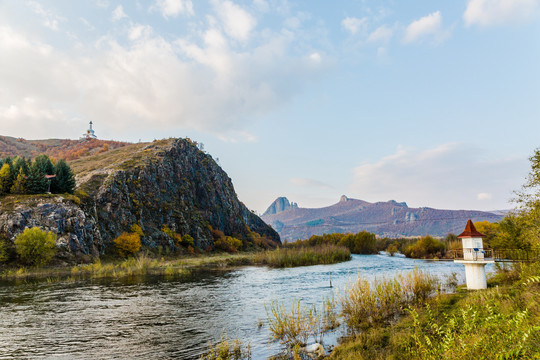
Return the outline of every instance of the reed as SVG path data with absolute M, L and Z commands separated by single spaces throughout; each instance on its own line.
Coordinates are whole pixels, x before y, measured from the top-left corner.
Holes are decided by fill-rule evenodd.
M 227 338 L 226 334 L 222 334 L 221 341 L 214 345 L 209 343 L 209 348 L 206 354 L 203 355 L 198 359 L 203 360 L 251 360 L 251 350 L 250 345 L 244 346 L 240 340 L 231 340 Z
M 320 245 L 322 246 L 293 248 L 279 248 L 275 250 L 270 250 L 257 253 L 252 256 L 255 263 L 280 268 L 315 265 L 320 264 L 331 264 L 351 260 L 351 253 L 346 247 L 334 245 Z
M 341 314 L 350 331 L 354 333 L 360 332 L 371 326 L 380 326 L 397 319 L 407 306 L 422 303 L 435 290 L 437 282 L 434 277 L 418 269 L 405 274 L 400 274 L 392 279 L 376 279 L 372 283 L 358 276 L 357 280 L 346 289 L 340 298 Z

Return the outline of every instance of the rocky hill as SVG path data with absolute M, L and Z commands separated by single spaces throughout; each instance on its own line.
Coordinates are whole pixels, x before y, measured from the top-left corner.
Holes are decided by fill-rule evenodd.
M 231 180 L 209 155 L 199 150 L 195 143 L 188 139 L 169 139 L 148 143 L 131 144 L 69 162 L 76 175 L 77 183 L 76 196 L 8 196 L 0 199 L 0 234 L 12 239 L 27 226 L 39 226 L 58 234 L 58 244 L 65 250 L 62 255 L 67 257 L 102 254 L 112 244 L 112 240 L 135 224 L 139 224 L 143 230 L 142 243 L 149 248 L 163 247 L 174 249 L 176 245 L 174 240 L 164 231 L 165 227 L 180 235 L 190 234 L 195 240 L 195 245 L 203 250 L 213 246 L 212 229 L 222 230 L 225 235 L 235 236 L 247 242 L 253 241 L 252 231 L 276 243 L 280 242 L 278 234 L 238 200 Z
M 369 231 L 381 236 L 396 237 L 422 236 L 428 234 L 435 236 L 444 236 L 449 233 L 457 233 L 461 231 L 468 218 L 478 221 L 498 221 L 504 216 L 488 212 L 469 210 L 440 210 L 426 207 L 420 208 L 409 208 L 406 203 L 393 201 L 372 203 L 342 196 L 339 202 L 331 206 L 320 208 L 304 208 L 288 206 L 289 200 L 284 197 L 277 198 L 278 204 L 284 204 L 278 207 L 275 201 L 262 216 L 263 220 L 269 224 L 280 234 L 281 238 L 291 241 L 308 238 L 312 235 L 321 235 L 325 233 L 354 233 L 364 230 Z

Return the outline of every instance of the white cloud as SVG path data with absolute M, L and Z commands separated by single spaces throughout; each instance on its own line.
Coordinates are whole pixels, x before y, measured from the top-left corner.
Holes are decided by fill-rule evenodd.
M 53 12 L 51 10 L 45 9 L 42 5 L 35 1 L 27 1 L 27 6 L 36 14 L 42 17 L 44 26 L 52 30 L 57 31 L 59 23 L 65 21 L 65 18 L 57 15 Z
M 291 178 L 290 181 L 291 184 L 300 187 L 309 187 L 320 188 L 324 188 L 328 189 L 333 188 L 332 186 L 326 183 L 317 180 L 306 178 Z
M 346 18 L 342 20 L 341 24 L 343 28 L 344 28 L 352 34 L 356 34 L 359 32 L 365 32 L 367 28 L 368 19 L 365 17 L 361 18 L 350 17 L 346 17 Z
M 112 15 L 112 19 L 115 21 L 122 20 L 120 19 L 125 18 L 129 17 L 125 13 L 122 6 L 123 5 L 119 5 L 113 10 Z
M 291 34 L 270 34 L 248 50 L 235 51 L 221 31 L 211 27 L 202 32 L 200 38 L 192 37 L 169 42 L 158 35 L 148 25 L 133 25 L 128 31 L 129 43 L 120 42 L 108 37 L 102 38 L 87 49 L 61 50 L 23 34 L 7 26 L 0 26 L 0 101 L 0 121 L 3 133 L 33 138 L 58 137 L 75 137 L 90 119 L 102 126 L 101 134 L 120 134 L 126 131 L 143 131 L 147 129 L 192 129 L 214 134 L 228 141 L 256 141 L 255 137 L 246 131 L 247 124 L 255 121 L 290 100 L 320 69 L 309 56 L 291 57 L 294 39 Z
M 393 29 L 386 26 L 387 25 L 382 25 L 372 32 L 369 36 L 367 40 L 369 42 L 388 42 L 391 38 L 393 35 Z
M 256 19 L 244 9 L 230 1 L 227 0 L 223 1 L 215 0 L 214 5 L 218 16 L 222 21 L 225 32 L 232 38 L 243 42 L 249 39 L 251 32 L 257 24 Z
M 366 163 L 353 169 L 353 183 L 351 188 L 355 197 L 369 201 L 395 200 L 408 202 L 411 206 L 424 206 L 460 209 L 478 209 L 509 208 L 508 201 L 512 196 L 512 191 L 519 188 L 528 166 L 526 159 L 503 159 L 485 160 L 482 153 L 476 148 L 463 144 L 450 143 L 431 149 L 422 151 L 400 147 L 395 153 L 372 163 Z
M 509 24 L 518 24 L 527 22 L 540 14 L 540 0 L 469 0 L 463 18 L 467 26 L 476 25 L 485 26 Z
M 431 37 L 437 42 L 443 41 L 449 34 L 448 31 L 444 31 L 442 28 L 442 16 L 439 10 L 412 22 L 406 27 L 403 42 L 408 43 L 419 42 Z
M 477 195 L 477 199 L 480 200 L 491 200 L 493 197 L 494 196 L 490 193 L 478 193 Z
M 159 10 L 164 18 L 175 17 L 181 14 L 190 16 L 194 15 L 193 4 L 191 0 L 157 0 L 154 7 L 150 9 L 156 8 Z

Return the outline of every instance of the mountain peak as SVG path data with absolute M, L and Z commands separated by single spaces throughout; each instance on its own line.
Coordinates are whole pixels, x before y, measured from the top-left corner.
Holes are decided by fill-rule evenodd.
M 342 202 L 346 202 L 350 200 L 347 196 L 343 195 L 340 197 L 340 201 L 339 199 L 340 204 Z
M 277 214 L 290 209 L 298 207 L 297 203 L 290 203 L 288 199 L 285 197 L 278 197 L 268 208 L 264 213 L 263 215 L 270 215 Z

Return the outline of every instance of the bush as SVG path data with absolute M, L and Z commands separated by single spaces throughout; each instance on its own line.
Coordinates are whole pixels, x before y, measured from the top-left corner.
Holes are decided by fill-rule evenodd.
M 133 224 L 130 229 L 132 233 L 136 233 L 137 234 L 141 237 L 145 236 L 140 225 L 136 224 Z
M 0 239 L 0 263 L 6 262 L 9 258 L 9 252 L 7 243 L 4 240 Z
M 182 236 L 181 245 L 185 247 L 193 247 L 194 245 L 194 238 L 188 234 Z
M 404 256 L 411 258 L 428 258 L 437 257 L 441 258 L 444 254 L 445 245 L 440 241 L 430 236 L 424 236 L 415 243 L 407 247 L 404 252 Z
M 54 233 L 41 230 L 38 226 L 31 228 L 26 228 L 23 233 L 19 234 L 16 238 L 15 242 L 16 251 L 23 262 L 32 265 L 41 266 L 47 264 L 52 259 L 56 252 L 56 236 Z
M 242 245 L 242 241 L 233 237 L 229 236 L 226 236 L 222 237 L 216 241 L 214 243 L 215 248 L 221 250 L 228 252 L 234 253 L 238 251 L 238 250 Z
M 127 256 L 136 254 L 140 250 L 141 246 L 141 242 L 139 234 L 135 233 L 130 233 L 124 232 L 118 237 L 114 240 L 114 242 L 120 256 Z

